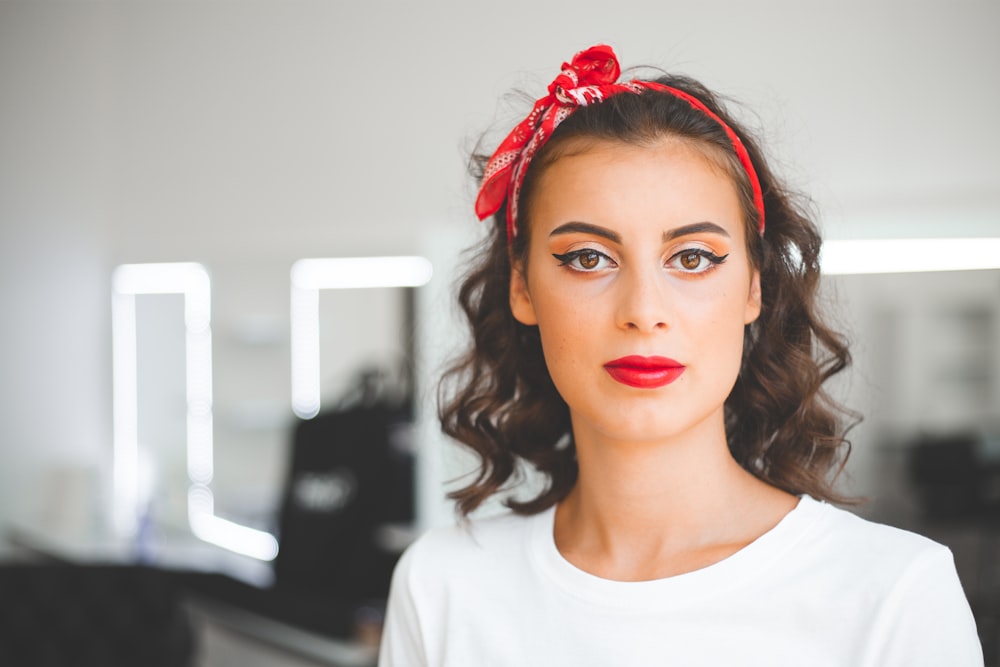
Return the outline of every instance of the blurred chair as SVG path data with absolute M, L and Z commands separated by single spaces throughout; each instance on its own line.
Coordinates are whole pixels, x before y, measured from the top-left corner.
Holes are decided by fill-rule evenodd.
M 125 667 L 148 666 L 176 667 L 191 665 L 194 654 L 193 632 L 176 582 L 171 573 L 145 567 L 125 566 L 83 566 L 59 564 L 17 564 L 0 566 L 0 664 L 21 667 Z

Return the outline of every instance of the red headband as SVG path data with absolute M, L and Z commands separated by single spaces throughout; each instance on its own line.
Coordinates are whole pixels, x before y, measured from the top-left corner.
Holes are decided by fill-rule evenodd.
M 758 177 L 745 147 L 736 133 L 702 102 L 688 93 L 659 83 L 636 80 L 616 84 L 620 71 L 618 59 L 609 45 L 596 45 L 575 55 L 570 63 L 564 63 L 560 75 L 548 86 L 548 94 L 536 101 L 530 114 L 509 133 L 488 161 L 475 205 L 476 215 L 482 220 L 495 214 L 507 200 L 507 231 L 509 241 L 517 234 L 517 203 L 525 173 L 534 155 L 552 135 L 557 126 L 579 107 L 601 102 L 620 93 L 640 93 L 646 89 L 666 93 L 684 100 L 718 123 L 727 135 L 752 187 L 754 204 L 759 216 L 759 232 L 763 236 L 765 215 L 762 191 Z

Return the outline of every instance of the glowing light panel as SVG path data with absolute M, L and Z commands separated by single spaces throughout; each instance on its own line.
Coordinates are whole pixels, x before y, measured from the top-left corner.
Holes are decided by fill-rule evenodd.
M 269 533 L 242 525 L 214 515 L 214 497 L 207 487 L 195 484 L 190 488 L 188 502 L 190 527 L 196 537 L 231 551 L 263 561 L 271 561 L 278 555 L 279 547 L 276 538 Z
M 392 257 L 344 258 L 321 258 L 303 259 L 295 262 L 291 270 L 291 331 L 292 409 L 298 417 L 306 419 L 316 416 L 320 408 L 320 364 L 319 289 L 351 289 L 385 287 L 414 287 L 423 285 L 430 281 L 433 271 L 430 261 L 420 256 L 397 256 Z
M 277 552 L 277 542 L 268 534 L 214 516 L 213 500 L 209 486 L 213 476 L 213 399 L 210 278 L 204 267 L 196 263 L 157 263 L 153 264 L 128 264 L 117 267 L 112 276 L 113 404 L 114 408 L 114 526 L 119 535 L 130 537 L 136 534 L 141 494 L 138 465 L 138 419 L 137 346 L 135 296 L 142 294 L 181 294 L 184 298 L 186 376 L 186 411 L 187 469 L 191 484 L 188 517 L 192 532 L 198 537 L 231 550 L 267 560 L 273 559 Z
M 824 242 L 821 258 L 822 271 L 828 275 L 841 275 L 974 270 L 1000 269 L 1000 238 L 926 238 L 920 239 L 835 240 Z

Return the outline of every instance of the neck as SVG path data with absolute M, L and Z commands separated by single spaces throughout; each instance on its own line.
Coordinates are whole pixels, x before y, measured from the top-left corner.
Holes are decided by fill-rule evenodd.
M 579 467 L 578 482 L 557 510 L 555 538 L 561 553 L 577 566 L 598 575 L 614 579 L 633 580 L 656 578 L 700 568 L 731 555 L 777 523 L 795 505 L 795 498 L 764 483 L 743 469 L 732 457 L 727 444 L 721 411 L 689 433 L 658 442 L 623 442 L 592 433 L 574 433 Z

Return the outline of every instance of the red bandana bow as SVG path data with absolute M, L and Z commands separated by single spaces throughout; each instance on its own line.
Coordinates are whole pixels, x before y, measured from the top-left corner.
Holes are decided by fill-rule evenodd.
M 564 63 L 561 72 L 549 86 L 547 95 L 537 100 L 530 114 L 510 132 L 487 162 L 475 206 L 476 215 L 482 220 L 496 213 L 507 200 L 507 232 L 509 241 L 517 234 L 517 204 L 524 175 L 535 153 L 552 135 L 557 126 L 579 107 L 601 102 L 614 95 L 626 92 L 637 94 L 646 89 L 667 93 L 684 100 L 716 121 L 725 130 L 741 163 L 749 177 L 753 191 L 754 203 L 759 215 L 759 232 L 764 232 L 764 204 L 759 180 L 743 143 L 732 129 L 698 99 L 682 91 L 659 83 L 634 80 L 624 83 L 615 83 L 621 73 L 618 59 L 609 45 L 596 45 L 575 55 L 570 63 Z

